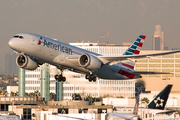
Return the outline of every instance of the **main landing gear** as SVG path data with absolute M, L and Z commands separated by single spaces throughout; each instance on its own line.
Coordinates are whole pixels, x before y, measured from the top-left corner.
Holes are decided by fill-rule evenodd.
M 61 82 L 61 81 L 65 82 L 66 80 L 66 78 L 62 76 L 62 74 L 58 75 L 55 75 L 55 77 L 56 81 Z
M 91 81 L 96 82 L 97 78 L 91 74 L 92 75 L 87 75 L 84 77 L 90 81 L 88 82 L 93 82 Z

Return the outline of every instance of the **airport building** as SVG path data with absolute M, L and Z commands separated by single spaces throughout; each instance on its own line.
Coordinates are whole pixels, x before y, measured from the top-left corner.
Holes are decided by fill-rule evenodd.
M 18 72 L 18 66 L 16 64 L 16 59 L 17 55 L 15 53 L 11 54 L 10 53 L 6 53 L 5 56 L 5 74 L 17 74 Z
M 47 118 L 49 113 L 56 115 L 59 114 L 66 114 L 64 115 L 71 114 L 76 114 L 80 116 L 84 114 L 91 114 L 89 115 L 95 114 L 99 116 L 99 117 L 94 120 L 100 120 L 101 113 L 104 113 L 113 112 L 113 106 L 111 105 L 102 105 L 98 103 L 93 105 L 89 105 L 89 101 L 65 101 L 67 100 L 61 101 L 47 101 L 47 102 L 40 100 L 39 101 L 37 97 L 30 97 L 8 96 L 1 96 L 0 99 L 0 117 L 2 114 L 7 116 L 9 115 L 18 115 L 22 117 L 23 118 L 22 120 L 45 120 L 49 119 Z M 41 112 L 47 113 L 47 115 L 41 114 Z M 8 120 L 10 119 L 10 116 L 8 117 L 9 119 Z M 6 120 L 8 119 L 4 119 L 2 120 Z M 14 120 L 16 119 L 12 119 L 10 120 Z

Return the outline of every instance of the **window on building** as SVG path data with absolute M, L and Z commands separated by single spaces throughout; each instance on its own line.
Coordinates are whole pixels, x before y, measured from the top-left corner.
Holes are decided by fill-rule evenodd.
M 180 74 L 175 74 L 175 77 L 180 77 Z
M 174 72 L 174 69 L 162 69 L 162 72 Z
M 147 67 L 147 64 L 136 64 L 136 67 Z
M 0 108 L 1 106 L 0 111 L 8 111 L 8 106 L 10 105 L 6 104 L 2 104 L 1 103 Z
M 161 75 L 159 74 L 150 74 L 149 77 L 161 77 Z
M 148 71 L 148 69 L 134 69 L 137 71 Z
M 149 71 L 160 72 L 161 72 L 161 69 L 149 69 Z
M 161 59 L 149 59 L 149 62 L 152 63 L 160 63 L 161 61 Z
M 176 59 L 177 58 L 180 58 L 180 54 L 175 54 Z
M 179 68 L 180 66 L 180 64 L 175 64 L 175 67 Z
M 174 64 L 162 64 L 162 67 L 174 67 Z M 179 66 L 180 68 L 180 65 Z
M 104 109 L 98 109 L 98 113 L 107 113 L 107 109 L 103 108 Z
M 174 54 L 170 54 L 172 55 L 163 55 L 162 58 L 174 58 Z
M 83 108 L 82 111 L 84 113 L 88 113 L 88 108 Z
M 162 63 L 174 63 L 174 59 L 162 59 Z
M 161 64 L 149 64 L 149 67 L 161 67 Z
M 180 72 L 180 69 L 175 69 L 175 72 Z
M 175 59 L 176 64 L 177 63 L 180 63 L 180 59 Z
M 142 59 L 140 60 L 141 59 L 137 60 L 137 63 L 147 62 L 149 60 L 147 59 Z
M 58 108 L 58 113 L 63 114 L 68 114 L 68 108 Z
M 31 120 L 31 108 L 23 108 L 23 120 Z
M 162 77 L 174 77 L 174 74 L 163 74 Z

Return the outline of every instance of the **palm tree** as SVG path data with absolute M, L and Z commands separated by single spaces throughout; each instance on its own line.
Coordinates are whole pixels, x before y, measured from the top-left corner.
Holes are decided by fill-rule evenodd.
M 3 94 L 5 96 L 7 96 L 8 92 L 6 91 L 4 91 Z
M 78 93 L 79 94 L 75 93 L 73 94 L 72 95 L 72 100 L 82 100 L 81 95 Z
M 50 101 L 55 100 L 55 93 L 52 93 L 51 91 L 50 96 Z
M 15 93 L 12 91 L 11 90 L 10 96 L 15 96 Z
M 18 96 L 18 91 L 16 91 L 15 96 Z
M 29 96 L 35 96 L 35 93 L 31 92 L 30 91 Z
M 40 92 L 37 90 L 33 92 L 35 93 L 35 94 L 40 96 Z
M 145 102 L 145 103 L 149 103 L 149 99 L 145 97 L 142 99 L 141 98 L 142 103 Z
M 30 95 L 26 92 L 25 91 L 25 96 L 29 96 Z

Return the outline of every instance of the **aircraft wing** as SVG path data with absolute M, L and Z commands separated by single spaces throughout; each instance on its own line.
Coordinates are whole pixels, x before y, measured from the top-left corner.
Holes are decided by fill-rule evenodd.
M 174 73 L 164 72 L 157 72 L 145 71 L 132 71 L 134 72 L 130 72 L 128 73 L 137 74 L 172 74 Z
M 103 61 L 105 60 L 111 62 L 115 61 L 119 61 L 133 59 L 147 58 L 155 56 L 165 55 L 175 53 L 180 52 L 180 50 L 175 50 L 171 51 L 165 52 L 156 53 L 144 54 L 134 55 L 136 54 L 132 55 L 128 55 L 116 56 L 96 56 Z

